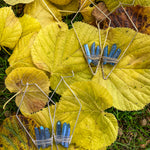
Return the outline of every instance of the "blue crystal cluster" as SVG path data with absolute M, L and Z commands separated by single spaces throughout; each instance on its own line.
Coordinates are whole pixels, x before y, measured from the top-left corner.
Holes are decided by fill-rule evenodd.
M 48 128 L 43 129 L 45 128 L 42 126 L 41 126 L 39 130 L 36 126 L 35 129 L 35 133 L 37 142 L 37 146 L 39 150 L 42 146 L 42 148 L 46 148 L 51 145 L 49 142 L 43 142 L 45 141 L 49 139 L 50 139 L 50 133 Z
M 106 57 L 116 59 L 118 58 L 121 52 L 121 49 L 118 48 L 117 50 L 117 45 L 115 44 L 113 44 L 111 50 L 109 54 L 108 53 L 108 44 L 104 49 L 103 56 Z M 101 50 L 99 46 L 96 47 L 96 51 L 95 48 L 95 43 L 94 41 L 91 47 L 91 54 L 88 46 L 88 44 L 85 44 L 84 46 L 87 57 L 92 57 L 90 58 L 99 57 L 100 53 Z M 92 63 L 94 66 L 97 66 L 99 59 L 95 59 L 93 60 L 89 58 L 88 59 L 88 64 Z M 114 66 L 115 64 L 116 63 L 111 63 L 113 62 L 109 63 L 106 58 L 105 60 L 104 58 L 103 62 L 103 66 L 104 65 L 108 63 Z
M 56 144 L 60 144 L 66 148 L 70 147 L 69 146 L 69 141 L 67 140 L 66 139 L 70 137 L 70 124 L 67 124 L 66 121 L 63 125 L 62 130 L 61 132 L 61 123 L 59 120 L 56 125 L 56 137 L 58 140 L 59 138 L 61 142 L 57 142 L 56 140 Z

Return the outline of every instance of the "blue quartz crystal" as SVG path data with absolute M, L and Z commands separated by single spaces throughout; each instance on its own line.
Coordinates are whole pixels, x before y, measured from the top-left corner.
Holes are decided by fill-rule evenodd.
M 65 143 L 63 141 L 66 135 L 67 129 L 67 123 L 65 123 L 63 124 L 62 133 L 62 145 L 63 147 Z
M 34 127 L 35 131 L 36 140 L 40 140 L 40 137 L 39 130 L 36 126 L 35 129 Z M 37 142 L 37 146 L 39 150 L 41 146 L 42 145 L 38 145 L 40 143 L 38 142 Z
M 44 129 L 44 127 L 42 126 L 40 126 L 40 140 L 42 140 L 42 145 L 41 143 L 43 149 L 44 148 L 46 147 L 46 144 L 43 143 L 43 140 L 45 140 Z
M 87 57 L 90 57 L 90 53 L 89 49 L 88 44 L 85 44 L 84 46 Z M 92 60 L 88 58 L 88 63 L 89 65 L 92 61 Z
M 100 53 L 100 48 L 101 47 L 97 46 L 96 51 L 96 57 L 98 57 Z M 98 64 L 99 59 L 97 60 L 93 60 L 92 62 L 94 65 L 95 66 L 99 65 Z
M 100 52 L 100 48 L 101 47 L 97 46 L 96 51 L 96 56 L 99 56 Z
M 108 56 L 108 57 L 112 58 L 115 53 L 116 49 L 117 49 L 117 45 L 115 44 L 113 44 L 110 52 Z
M 61 137 L 61 122 L 59 120 L 56 125 L 56 137 L 59 138 Z M 59 144 L 57 141 L 56 144 Z
M 104 48 L 104 52 L 103 56 L 108 57 L 108 45 Z M 103 65 L 107 64 L 107 60 L 105 59 L 103 59 Z
M 91 47 L 91 56 L 95 56 L 95 43 L 94 41 Z
M 117 49 L 116 53 L 114 54 L 112 58 L 113 58 L 117 59 L 119 56 L 121 52 L 121 49 Z M 115 63 L 112 63 L 112 65 L 115 65 Z
M 50 133 L 48 128 L 45 128 L 44 132 L 45 130 L 45 139 L 50 139 Z M 50 146 L 50 144 L 46 144 L 46 147 Z
M 66 137 L 69 138 L 70 136 L 70 124 L 68 124 L 67 127 Z M 64 147 L 67 148 L 69 147 L 69 141 L 67 142 L 65 142 Z

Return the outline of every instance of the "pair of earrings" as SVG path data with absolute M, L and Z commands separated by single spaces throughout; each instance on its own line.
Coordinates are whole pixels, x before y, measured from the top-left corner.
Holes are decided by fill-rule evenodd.
M 117 59 L 121 53 L 121 49 L 118 48 L 117 50 L 117 45 L 115 44 L 113 44 L 111 50 L 109 54 L 108 53 L 108 44 L 104 49 L 103 55 L 105 59 L 103 59 L 103 65 L 106 65 L 108 63 L 114 66 L 115 64 L 114 62 L 113 64 L 113 60 L 115 63 L 115 59 Z M 96 47 L 96 51 L 95 48 L 95 43 L 94 41 L 91 47 L 91 54 L 88 46 L 88 44 L 85 44 L 84 46 L 88 62 L 89 65 L 91 63 L 95 66 L 99 65 L 98 64 L 100 52 L 101 50 L 99 46 Z M 92 59 L 89 58 L 96 58 L 97 56 L 97 59 L 92 60 Z M 108 61 L 110 60 L 106 60 L 110 58 L 112 60 Z
M 59 120 L 56 125 L 56 144 L 60 144 L 66 148 L 70 147 L 69 146 L 70 130 L 70 124 L 67 124 L 66 121 L 63 125 L 62 130 L 61 129 L 61 123 Z M 52 145 L 51 142 L 50 133 L 48 128 L 43 129 L 45 128 L 42 125 L 39 130 L 36 126 L 35 128 L 36 142 L 36 144 L 39 150 L 42 146 L 42 148 L 46 148 L 51 145 Z

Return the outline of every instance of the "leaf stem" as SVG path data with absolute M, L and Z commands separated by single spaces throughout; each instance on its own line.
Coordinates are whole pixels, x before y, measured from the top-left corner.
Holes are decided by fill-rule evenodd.
M 5 103 L 3 106 L 3 109 L 5 109 L 6 105 L 16 96 L 21 93 L 21 92 L 23 89 L 23 88 L 14 95 L 6 102 Z
M 11 55 L 11 53 L 10 53 L 5 49 L 7 48 L 5 48 L 2 46 L 1 46 L 7 54 Z

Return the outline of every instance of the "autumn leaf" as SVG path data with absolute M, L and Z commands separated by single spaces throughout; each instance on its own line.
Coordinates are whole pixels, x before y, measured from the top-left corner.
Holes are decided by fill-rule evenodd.
M 96 22 L 94 17 L 91 15 L 93 11 L 94 7 L 92 7 L 88 6 L 84 8 L 81 12 L 81 13 L 83 17 L 83 21 L 91 25 L 95 25 L 96 27 Z
M 126 4 L 131 4 L 131 6 L 134 0 L 121 0 L 117 1 L 111 0 L 103 0 L 104 3 L 105 1 L 106 6 L 110 12 L 111 11 L 114 10 L 119 4 L 119 2 Z M 148 0 L 137 0 L 139 1 L 135 0 L 134 5 L 134 6 L 139 5 L 146 7 L 144 6 L 150 6 L 150 1 Z
M 37 149 L 30 138 L 26 133 L 26 132 L 22 127 L 18 120 L 17 120 L 16 116 L 12 116 L 10 117 L 5 119 L 2 124 L 0 130 L 0 149 L 5 150 L 5 149 L 14 150 L 14 149 L 19 150 L 24 149 L 28 150 L 32 149 L 33 150 L 37 150 Z M 23 116 L 20 115 L 18 116 L 24 125 L 27 129 L 30 134 L 31 134 L 33 138 L 35 138 L 34 129 L 35 125 L 37 127 L 39 127 L 39 124 L 34 121 L 34 120 L 23 117 Z
M 85 0 L 79 0 L 80 6 L 81 8 L 83 5 L 83 9 L 84 8 L 90 5 L 92 3 L 88 0 L 86 0 L 86 3 Z M 96 1 L 94 0 L 90 0 L 94 3 Z
M 104 112 L 104 110 L 111 107 L 112 105 L 112 98 L 111 96 L 106 89 L 99 85 L 93 82 L 89 81 L 85 81 L 83 82 L 77 82 L 73 84 L 70 86 L 71 88 L 78 98 L 82 105 L 82 107 L 79 118 L 72 141 L 73 143 L 86 149 L 93 149 L 97 150 L 103 147 L 107 146 L 111 144 L 116 140 L 118 132 L 118 128 L 117 121 L 113 115 L 109 113 Z M 62 95 L 57 107 L 56 114 L 55 123 L 59 120 L 63 122 L 67 122 L 70 123 L 71 127 L 71 131 L 73 130 L 75 122 L 76 121 L 80 106 L 76 99 L 70 90 L 71 89 L 67 89 Z
M 129 27 L 133 28 L 133 27 L 130 20 L 128 18 L 124 11 L 121 7 L 117 8 L 117 10 L 114 10 L 119 5 L 119 1 L 113 1 L 109 0 L 107 1 L 103 0 L 103 2 L 99 2 L 98 4 L 94 4 L 100 9 L 99 11 L 94 5 L 92 6 L 90 6 L 90 2 L 88 1 L 86 2 L 89 2 L 87 6 L 86 4 L 86 7 L 83 7 L 81 11 L 82 14 L 84 19 L 84 22 L 88 23 L 92 25 L 97 26 L 96 24 L 96 20 L 99 21 L 105 18 L 106 18 L 100 11 L 101 10 L 106 14 L 107 15 L 109 14 L 109 16 L 112 22 L 111 25 L 113 27 Z M 122 7 L 127 7 L 126 9 L 134 23 L 136 20 L 136 24 L 138 28 L 144 30 L 146 25 L 150 24 L 149 23 L 148 19 L 149 13 L 149 7 L 142 7 L 145 6 L 150 6 L 150 2 L 146 0 L 142 0 L 138 1 L 135 1 L 135 7 L 132 7 L 134 5 L 122 5 L 124 6 Z M 122 0 L 121 2 L 127 4 L 132 4 L 132 1 L 134 0 Z M 104 24 L 107 26 L 104 28 L 108 27 L 108 23 L 109 23 L 108 19 L 106 19 L 105 19 Z M 146 22 L 143 24 L 141 24 L 141 22 Z M 139 6 L 140 4 L 142 6 Z M 131 6 L 129 7 L 126 6 Z M 113 9 L 113 12 L 110 11 L 112 11 Z M 136 6 L 137 4 L 138 6 Z M 110 12 L 110 14 L 108 13 Z M 105 21 L 107 20 L 107 22 Z M 142 33 L 144 33 L 143 31 Z
M 83 56 L 83 54 L 80 46 L 73 29 L 69 30 L 64 26 L 62 24 L 61 28 L 55 23 L 56 24 L 51 24 L 45 28 L 40 31 L 34 43 L 31 53 L 34 64 L 40 69 L 44 70 L 50 73 L 51 78 L 50 76 L 51 88 L 55 89 L 61 78 L 61 76 L 70 76 L 72 75 L 72 71 L 74 71 L 75 75 L 73 78 L 68 78 L 66 79 L 68 84 L 71 84 L 72 82 L 91 79 L 92 75 L 89 71 L 88 66 Z M 98 33 L 96 28 L 87 25 L 79 26 L 83 23 L 76 23 L 75 25 L 77 29 L 77 30 L 80 34 L 79 37 L 84 44 L 87 43 L 91 43 L 89 42 L 96 41 L 95 40 L 97 36 L 97 44 L 98 42 Z M 58 89 L 57 93 L 61 94 L 66 88 L 66 86 L 62 83 Z M 88 34 L 86 31 L 88 31 L 89 30 Z
M 18 93 L 15 100 L 17 106 L 19 106 L 20 103 L 22 99 L 23 93 L 26 91 L 22 104 L 20 108 L 21 111 L 30 113 L 38 111 L 43 108 L 48 100 L 47 98 L 37 86 L 35 86 L 35 82 L 47 95 L 49 92 L 49 87 L 50 85 L 49 80 L 47 76 L 44 72 L 37 69 L 33 67 L 20 67 L 18 68 L 13 70 L 7 77 L 5 81 L 6 88 L 11 92 Z M 26 85 L 27 83 L 30 84 L 26 90 Z
M 112 73 L 107 80 L 104 80 L 102 76 L 101 70 L 93 77 L 93 81 L 94 81 L 105 87 L 113 97 L 113 106 L 116 108 L 120 110 L 127 111 L 139 110 L 144 108 L 146 104 L 150 103 L 150 89 L 149 91 L 150 85 L 150 57 L 149 48 L 150 38 L 149 36 L 144 34 L 138 33 L 133 40 L 132 44 L 126 52 L 124 56 L 120 61 L 113 72 Z M 107 42 L 109 49 L 109 54 L 112 44 L 116 44 L 118 48 L 120 48 L 123 52 L 127 46 L 129 42 L 135 34 L 135 33 L 136 32 L 131 29 L 127 28 L 115 28 L 110 30 L 108 37 Z M 108 64 L 109 65 L 104 65 L 104 70 L 107 75 L 111 70 L 113 68 Z
M 42 27 L 43 27 L 51 23 L 56 21 L 55 19 L 46 7 L 41 0 L 33 0 L 35 1 L 31 3 L 26 5 L 24 11 L 24 13 L 30 15 L 35 18 L 39 21 Z M 49 0 L 45 0 L 45 2 L 49 8 L 53 13 L 60 22 L 61 20 L 61 15 L 56 7 L 52 4 L 51 4 Z
M 33 119 L 45 128 L 49 128 L 51 132 L 51 128 L 52 126 L 50 121 L 49 112 L 48 108 L 44 108 L 38 112 L 32 114 L 26 113 L 23 112 L 23 115 L 29 118 Z M 72 141 L 71 144 L 69 146 L 69 150 L 87 150 L 83 148 L 84 147 L 78 146 L 74 143 Z M 50 109 L 53 117 L 54 107 L 55 106 L 50 106 Z M 67 149 L 62 146 L 61 145 L 57 145 L 59 149 L 63 150 Z M 55 142 L 54 142 L 53 146 L 53 150 L 57 150 Z M 106 150 L 105 146 L 104 148 L 98 150 Z M 47 150 L 46 148 L 45 150 Z
M 125 9 L 126 11 L 129 15 L 131 19 L 137 28 L 139 32 L 147 34 L 150 34 L 150 14 L 149 16 L 150 12 L 150 7 L 144 7 L 137 5 L 139 6 L 131 7 L 126 7 Z M 114 27 L 126 27 L 131 28 L 135 30 L 135 29 L 122 8 L 118 8 L 117 10 L 116 8 L 116 11 L 109 15 L 109 17 L 111 20 L 111 25 L 109 26 Z M 101 24 L 103 24 L 103 28 L 106 29 L 108 26 L 108 19 L 104 19 L 106 20 Z
M 2 126 L 1 124 L 0 133 L 0 149 L 3 150 L 8 149 L 12 150 L 16 149 L 18 150 L 22 149 L 31 150 L 37 150 L 37 148 L 33 143 L 31 139 L 27 134 L 25 130 L 24 130 L 19 122 L 16 117 L 16 116 L 12 116 L 4 120 Z M 40 127 L 40 126 L 34 119 L 30 119 L 22 116 L 23 115 L 19 115 L 18 117 L 19 117 L 23 124 L 34 140 L 36 139 L 35 136 L 34 126 L 35 127 Z M 72 143 L 69 147 L 69 150 L 86 150 L 84 149 L 80 147 L 80 148 L 73 144 Z M 66 148 L 59 146 L 59 150 L 61 147 L 61 150 L 65 150 Z M 50 145 L 49 147 L 44 149 L 44 150 L 48 150 L 52 147 Z M 56 150 L 56 146 L 54 144 L 53 146 L 53 150 Z M 42 148 L 39 149 L 42 150 Z
M 82 8 L 81 11 L 80 11 L 84 19 L 82 20 L 85 22 L 91 25 L 97 26 L 96 25 L 96 20 L 98 21 L 103 17 L 105 16 L 100 12 L 103 11 L 107 16 L 108 11 L 104 2 L 98 2 L 100 3 L 93 5 L 92 3 L 92 6 L 90 5 L 91 3 L 90 1 L 86 1 L 85 5 L 86 4 L 87 5 L 83 6 L 81 4 Z M 100 9 L 99 11 L 97 8 L 97 7 Z M 94 1 L 93 2 L 94 4 Z
M 112 114 L 104 112 L 104 110 L 111 107 L 112 105 L 112 98 L 111 96 L 106 89 L 101 86 L 94 83 L 95 82 L 87 81 L 89 82 L 83 81 L 85 82 L 77 82 L 73 84 L 70 86 L 73 91 L 76 95 L 80 101 L 82 105 L 82 107 L 77 125 L 75 129 L 75 133 L 73 134 L 73 138 L 71 144 L 75 144 L 78 147 L 86 149 L 105 149 L 104 147 L 108 146 L 109 145 L 114 142 L 117 136 L 118 128 L 117 120 L 115 118 Z M 80 107 L 80 106 L 76 99 L 70 90 L 71 89 L 67 89 L 62 95 L 61 99 L 57 105 L 55 117 L 55 122 L 54 129 L 55 129 L 57 120 L 58 121 L 59 119 L 61 122 L 65 122 L 70 123 L 71 127 L 71 133 L 72 133 L 74 126 Z M 37 122 L 45 127 L 50 127 L 51 123 L 49 119 L 49 113 L 47 108 L 44 108 L 44 109 L 36 113 L 32 114 L 24 113 L 25 116 L 30 118 L 34 118 Z M 54 109 L 54 105 L 50 107 L 53 116 Z
M 11 5 L 15 5 L 20 3 L 24 3 L 25 4 L 33 2 L 35 0 L 4 0 L 7 4 Z
M 28 35 L 32 33 L 36 33 L 39 32 L 39 31 L 41 28 L 40 24 L 37 19 L 34 18 L 29 15 L 27 15 L 25 14 L 24 16 L 19 18 L 20 22 L 22 26 L 22 33 L 21 37 Z
M 74 0 L 60 0 L 62 1 L 58 0 L 48 0 L 51 2 L 57 5 L 67 5 L 73 1 Z
M 70 15 L 68 14 L 76 13 L 78 11 L 79 7 L 79 0 L 73 0 L 67 5 L 62 5 L 64 6 L 59 5 L 55 6 L 59 9 L 59 11 L 62 15 L 63 16 Z
M 21 37 L 19 41 L 14 49 L 13 53 L 12 54 L 8 60 L 10 65 L 6 70 L 7 75 L 14 69 L 20 67 L 35 67 L 35 66 L 32 61 L 31 54 L 31 48 L 35 39 L 35 38 L 41 27 L 39 22 L 35 19 L 28 15 L 24 15 L 24 16 L 20 18 L 20 21 L 23 29 Z
M 22 28 L 18 18 L 16 17 L 15 16 L 12 10 L 11 11 L 11 7 L 2 7 L 4 8 L 0 8 L 0 46 L 3 47 L 3 46 L 7 47 L 11 49 L 13 49 L 17 43 L 20 37 L 22 32 Z

